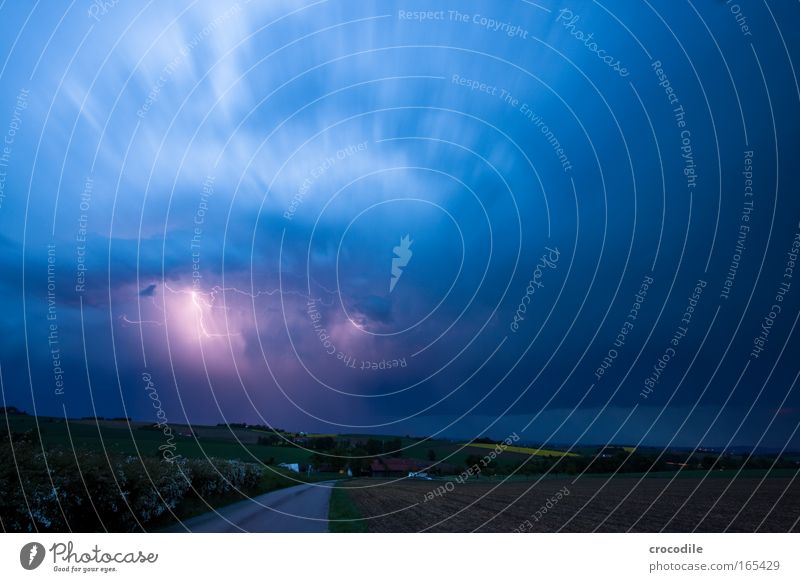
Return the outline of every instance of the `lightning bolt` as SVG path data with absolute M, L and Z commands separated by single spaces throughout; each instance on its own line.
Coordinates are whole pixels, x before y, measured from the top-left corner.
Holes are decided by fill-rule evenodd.
M 206 338 L 219 337 L 231 337 L 240 335 L 239 333 L 227 334 L 211 333 L 206 329 L 204 317 L 204 307 L 211 309 L 213 309 L 216 296 L 211 294 L 211 301 L 206 301 L 204 295 L 192 289 L 191 294 L 192 303 L 197 307 L 198 323 L 201 331 Z
M 195 308 L 199 327 L 202 336 L 207 338 L 224 337 L 232 337 L 242 335 L 238 333 L 215 333 L 208 330 L 205 318 L 205 309 L 219 309 L 230 310 L 228 306 L 217 306 L 217 299 L 220 295 L 224 297 L 225 293 L 231 293 L 255 299 L 264 296 L 273 296 L 278 295 L 299 297 L 305 300 L 310 300 L 311 296 L 300 292 L 280 289 L 264 290 L 259 290 L 254 293 L 234 287 L 213 286 L 209 291 L 200 291 L 193 289 L 175 289 L 167 283 L 163 282 L 164 289 L 175 295 L 189 295 L 192 304 Z M 119 319 L 128 325 L 155 325 L 163 327 L 165 322 L 150 320 L 134 320 L 123 314 Z M 154 306 L 163 313 L 163 309 L 158 306 L 153 296 L 152 301 Z M 329 305 L 334 302 L 327 303 L 318 298 L 313 299 L 324 305 Z M 337 293 L 322 287 L 325 292 L 333 295 Z
M 38 547 L 35 545 L 33 545 L 30 550 L 29 557 L 29 566 L 32 564 L 35 558 L 38 553 Z

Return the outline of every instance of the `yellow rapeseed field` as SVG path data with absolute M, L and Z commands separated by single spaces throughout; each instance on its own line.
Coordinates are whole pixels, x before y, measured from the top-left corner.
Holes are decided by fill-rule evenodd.
M 548 456 L 554 456 L 558 457 L 569 456 L 575 457 L 580 456 L 575 453 L 570 453 L 562 451 L 547 449 L 540 449 L 528 447 L 508 446 L 503 450 L 510 452 L 531 455 Z M 496 445 L 481 443 L 474 443 L 467 446 L 488 449 L 494 449 Z

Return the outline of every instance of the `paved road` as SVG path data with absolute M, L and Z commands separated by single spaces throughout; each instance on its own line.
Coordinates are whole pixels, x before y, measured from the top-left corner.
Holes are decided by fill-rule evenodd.
M 323 482 L 312 485 L 300 485 L 271 492 L 221 508 L 216 512 L 212 511 L 184 521 L 185 528 L 179 525 L 165 531 L 185 532 L 187 527 L 191 532 L 236 532 L 315 533 L 328 531 L 328 513 L 331 488 L 335 482 Z

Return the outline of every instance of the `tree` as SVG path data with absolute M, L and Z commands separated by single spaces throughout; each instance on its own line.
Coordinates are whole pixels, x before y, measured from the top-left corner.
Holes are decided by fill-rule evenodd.
M 437 456 L 435 451 L 433 449 L 429 449 L 427 453 L 428 460 L 432 462 L 436 460 Z
M 276 435 L 269 435 L 265 436 L 259 436 L 257 440 L 257 444 L 260 445 L 274 446 L 274 445 L 278 444 L 281 439 Z
M 483 457 L 479 455 L 471 454 L 465 458 L 465 466 L 470 467 L 477 465 L 480 467 L 480 463 Z
M 370 437 L 367 441 L 366 445 L 367 455 L 379 455 L 383 453 L 383 443 L 379 440 Z
M 316 450 L 325 451 L 329 451 L 333 450 L 336 446 L 336 441 L 333 437 L 329 437 L 319 437 L 311 439 L 310 445 L 312 449 Z
M 391 456 L 396 458 L 402 456 L 402 440 L 398 437 L 391 440 L 386 443 L 386 452 L 391 451 Z

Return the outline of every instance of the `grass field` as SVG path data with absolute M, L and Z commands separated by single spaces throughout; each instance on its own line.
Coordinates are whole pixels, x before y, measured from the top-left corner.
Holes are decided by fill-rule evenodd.
M 333 533 L 363 533 L 368 531 L 366 523 L 361 520 L 362 516 L 357 506 L 343 485 L 339 483 L 331 492 L 329 511 L 329 531 Z
M 792 476 L 770 476 L 765 479 L 761 476 L 741 475 L 736 478 L 715 476 L 711 478 L 685 477 L 673 479 L 653 476 L 645 479 L 618 477 L 532 480 L 500 483 L 484 480 L 459 484 L 439 495 L 430 495 L 442 482 L 355 480 L 341 491 L 349 496 L 370 532 L 510 532 L 517 530 L 540 532 L 624 532 L 628 531 L 647 532 L 723 532 L 777 532 L 800 531 L 800 480 L 796 470 Z M 554 496 L 566 487 L 569 493 L 553 503 Z M 542 512 L 549 499 L 551 507 Z
M 45 446 L 54 445 L 68 446 L 71 441 L 77 449 L 83 447 L 95 450 L 107 449 L 114 452 L 137 456 L 154 457 L 159 455 L 159 446 L 167 444 L 167 438 L 160 430 L 151 430 L 148 423 L 134 422 L 129 426 L 125 421 L 62 420 L 48 417 L 38 417 L 38 431 Z M 306 463 L 312 452 L 296 446 L 266 446 L 257 444 L 258 431 L 247 429 L 231 429 L 227 427 L 192 427 L 197 437 L 180 435 L 189 435 L 189 426 L 175 425 L 170 427 L 174 434 L 174 454 L 189 458 L 199 458 L 212 457 L 273 464 L 282 463 Z M 23 415 L 9 415 L 12 432 L 36 431 L 36 417 Z

